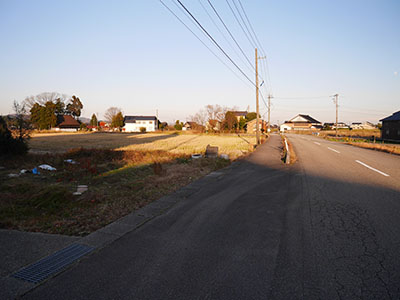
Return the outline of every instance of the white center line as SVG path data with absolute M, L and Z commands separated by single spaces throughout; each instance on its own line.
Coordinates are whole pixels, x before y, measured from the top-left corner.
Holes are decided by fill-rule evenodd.
M 316 143 L 314 144 L 321 145 L 321 144 L 317 142 L 313 142 Z
M 374 168 L 358 160 L 354 160 L 358 163 L 378 173 L 384 176 L 388 177 L 391 176 Z
M 332 148 L 328 147 L 328 149 L 337 153 L 339 153 L 341 152 Z

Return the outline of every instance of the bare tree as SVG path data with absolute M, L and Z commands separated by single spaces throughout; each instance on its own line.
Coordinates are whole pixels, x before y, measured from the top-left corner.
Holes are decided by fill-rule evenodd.
M 113 120 L 113 119 L 118 113 L 122 113 L 122 112 L 121 108 L 113 107 L 109 107 L 104 114 L 104 117 L 107 122 L 107 123 L 111 124 Z
M 14 125 L 16 129 L 17 137 L 20 140 L 25 140 L 29 138 L 30 137 L 31 125 L 30 127 L 29 117 L 27 114 L 26 106 L 24 102 L 20 103 L 19 103 L 15 100 L 14 99 L 13 105 L 13 109 L 15 114 Z
M 217 120 L 217 121 L 221 122 L 224 120 L 226 112 L 230 109 L 229 108 L 220 106 L 221 105 L 215 104 L 217 105 L 206 105 L 205 109 L 207 116 L 207 121 L 212 120 Z
M 54 103 L 59 102 L 65 103 L 68 99 L 68 95 L 59 93 L 57 92 L 44 92 L 35 96 L 29 96 L 25 98 L 24 103 L 28 111 L 32 108 L 35 103 L 37 103 L 43 106 L 46 102 L 50 101 Z
M 195 122 L 200 125 L 201 125 L 205 126 L 207 121 L 208 121 L 207 116 L 207 112 L 203 109 L 202 109 L 195 114 L 196 115 L 190 116 L 189 115 L 188 121 Z

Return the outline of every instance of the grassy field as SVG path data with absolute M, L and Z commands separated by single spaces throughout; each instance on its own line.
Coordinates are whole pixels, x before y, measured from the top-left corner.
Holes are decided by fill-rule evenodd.
M 210 172 L 229 165 L 230 160 L 218 158 L 191 159 L 191 153 L 204 153 L 206 145 L 218 146 L 221 153 L 228 154 L 232 160 L 252 150 L 252 138 L 245 140 L 237 136 L 224 136 L 183 134 L 138 134 L 93 133 L 89 134 L 56 134 L 34 135 L 30 141 L 31 153 L 23 157 L 0 157 L 0 228 L 4 228 L 83 236 L 98 229 L 115 220 L 177 189 Z M 20 173 L 22 169 L 30 170 L 42 164 L 48 164 L 58 169 L 54 171 L 40 170 L 40 174 Z M 88 190 L 81 195 L 73 195 L 79 185 L 88 185 Z M 66 159 L 72 159 L 76 164 L 67 163 Z
M 254 137 L 243 137 L 228 135 L 213 135 L 165 133 L 130 134 L 126 133 L 97 133 L 77 134 L 73 133 L 67 134 L 57 134 L 34 135 L 30 140 L 29 145 L 33 153 L 57 152 L 61 153 L 71 149 L 83 147 L 88 148 L 124 150 L 137 150 L 148 151 L 159 150 L 166 151 L 177 154 L 185 154 L 204 153 L 205 149 L 208 144 L 219 147 L 219 153 L 228 155 L 232 160 L 248 152 L 252 144 L 256 143 Z

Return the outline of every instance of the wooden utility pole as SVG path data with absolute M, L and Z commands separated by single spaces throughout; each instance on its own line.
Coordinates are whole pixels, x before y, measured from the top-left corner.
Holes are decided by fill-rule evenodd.
M 335 98 L 334 103 L 335 101 L 336 111 L 336 116 L 335 131 L 336 129 L 335 135 L 337 138 L 338 134 L 338 94 L 335 94 L 334 96 Z
M 268 126 L 267 131 L 269 134 L 270 130 L 270 109 L 271 101 L 270 103 L 271 97 L 270 93 L 268 96 Z
M 255 68 L 256 86 L 256 128 L 256 137 L 257 145 L 261 144 L 260 143 L 260 139 L 259 116 L 259 90 L 258 71 L 258 59 L 257 48 L 255 48 Z

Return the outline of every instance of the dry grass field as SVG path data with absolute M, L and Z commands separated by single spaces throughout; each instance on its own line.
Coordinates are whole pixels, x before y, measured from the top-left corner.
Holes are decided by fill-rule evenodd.
M 33 135 L 29 143 L 32 153 L 36 153 L 57 152 L 61 153 L 70 149 L 83 148 L 109 149 L 120 150 L 133 150 L 150 151 L 159 150 L 166 151 L 177 154 L 185 154 L 204 153 L 205 149 L 208 144 L 219 147 L 219 153 L 228 155 L 232 160 L 248 152 L 252 144 L 256 143 L 254 137 L 243 137 L 228 135 L 227 136 L 221 135 L 162 133 L 130 134 L 126 133 L 88 133 L 84 134 L 70 133 L 54 134 L 39 134 Z
M 213 171 L 224 167 L 230 164 L 230 160 L 219 158 L 209 158 L 191 159 L 191 153 L 204 153 L 206 145 L 218 146 L 221 153 L 228 154 L 232 160 L 252 150 L 253 138 L 233 136 L 201 135 L 168 133 L 152 134 L 99 133 L 79 134 L 57 134 L 34 135 L 29 142 L 31 149 L 30 154 L 23 156 L 0 157 L 0 228 L 83 236 L 98 229 L 119 218 Z M 42 164 L 48 164 L 57 169 L 53 171 L 39 169 L 40 174 L 34 174 L 32 170 Z M 86 185 L 89 189 L 80 195 L 74 195 L 79 185 Z M 72 159 L 74 164 L 68 163 L 67 159 Z

